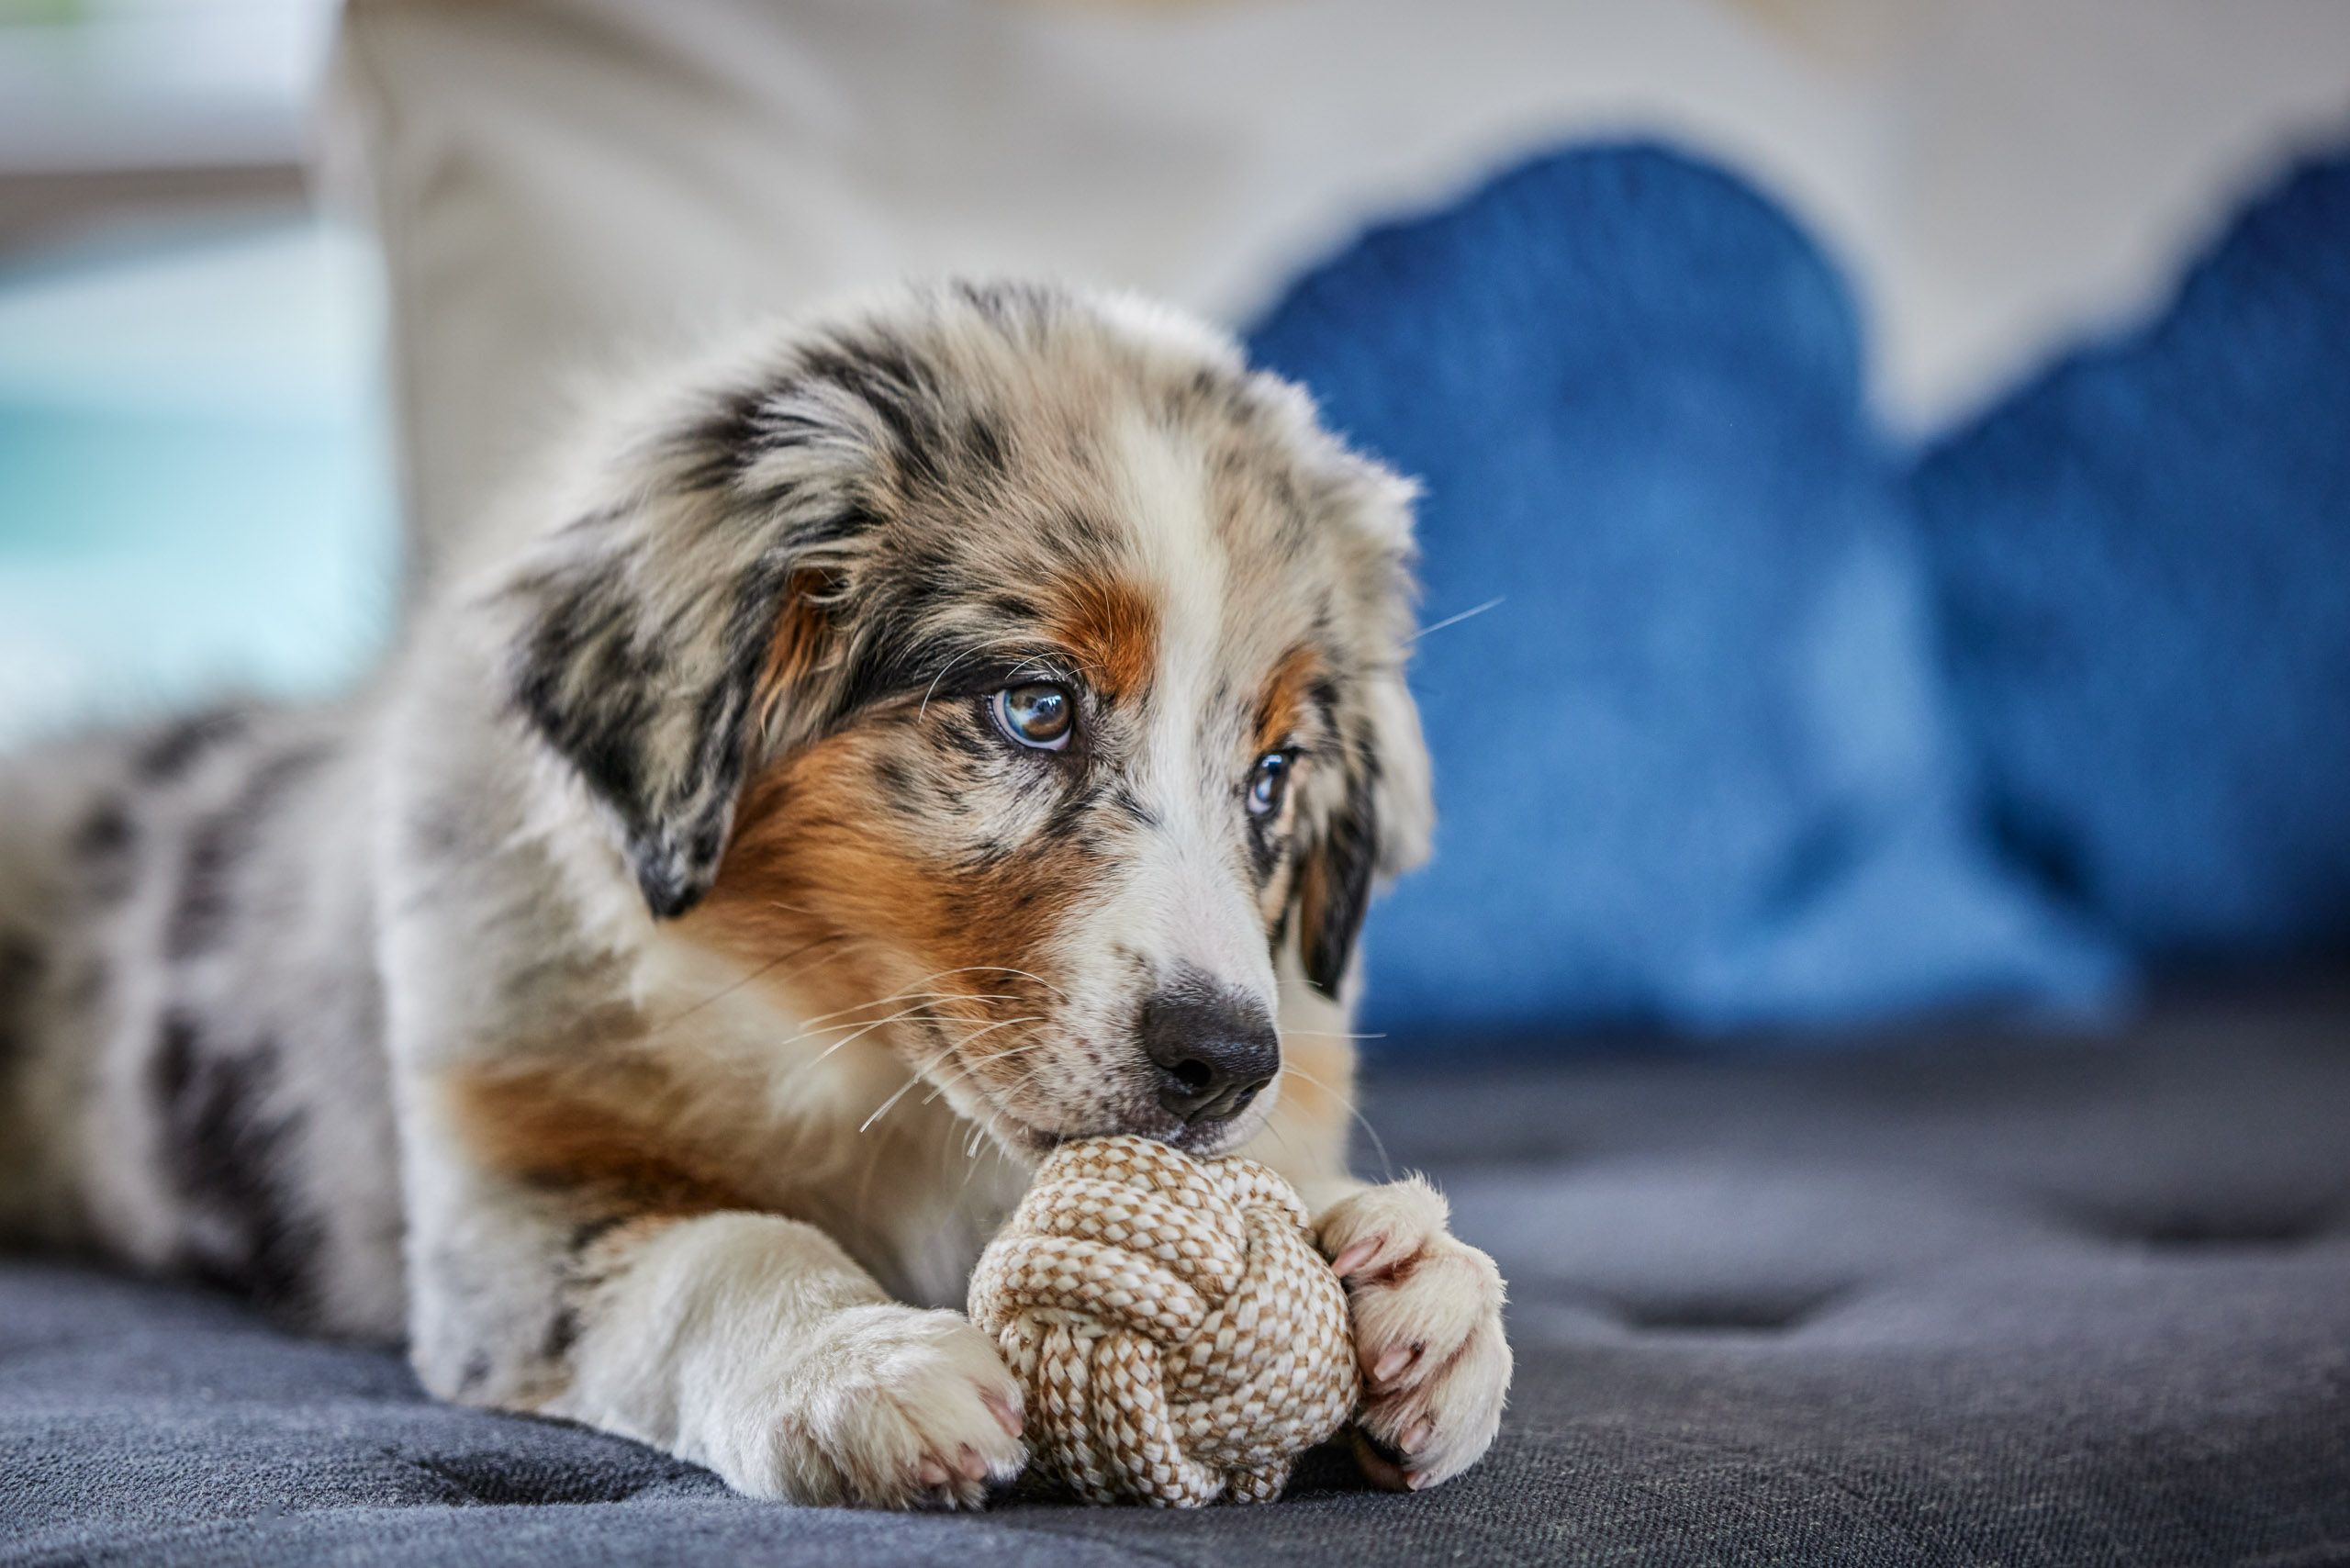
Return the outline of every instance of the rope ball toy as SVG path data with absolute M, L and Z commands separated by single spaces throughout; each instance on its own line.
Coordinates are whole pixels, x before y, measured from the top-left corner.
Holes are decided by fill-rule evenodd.
M 1337 1433 L 1354 1410 L 1360 1388 L 1345 1290 L 1314 1244 L 1303 1203 L 1282 1177 L 1241 1158 L 1200 1161 L 1153 1141 L 1124 1136 L 1069 1142 L 1046 1158 L 1019 1208 L 982 1255 L 970 1282 L 970 1318 L 995 1339 L 1024 1392 L 1038 1473 L 1093 1503 L 1132 1501 L 1179 1507 L 1277 1498 L 1298 1455 Z

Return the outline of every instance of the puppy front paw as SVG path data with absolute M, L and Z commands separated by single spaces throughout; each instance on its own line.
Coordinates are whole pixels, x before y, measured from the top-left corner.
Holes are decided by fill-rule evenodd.
M 713 1445 L 711 1462 L 730 1484 L 749 1494 L 797 1502 L 887 1507 L 979 1507 L 991 1487 L 1012 1482 L 1026 1463 L 1021 1394 L 993 1344 L 959 1314 L 876 1303 L 840 1310 L 803 1347 L 770 1389 L 770 1400 L 755 1401 L 728 1439 Z
M 1333 1205 L 1317 1222 L 1318 1240 L 1348 1288 L 1366 1397 L 1357 1422 L 1357 1454 L 1367 1476 L 1393 1489 L 1418 1489 L 1449 1479 L 1481 1458 L 1495 1435 L 1513 1369 L 1503 1327 L 1504 1282 L 1491 1257 L 1449 1235 L 1445 1201 L 1424 1179 L 1415 1177 L 1362 1191 Z

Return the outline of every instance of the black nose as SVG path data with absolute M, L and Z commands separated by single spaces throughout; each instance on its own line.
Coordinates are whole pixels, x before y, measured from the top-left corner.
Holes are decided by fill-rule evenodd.
M 1280 1070 L 1279 1036 L 1263 1005 L 1251 999 L 1206 988 L 1185 987 L 1158 992 L 1144 1004 L 1138 1032 L 1144 1050 L 1158 1070 L 1159 1103 L 1169 1113 L 1193 1125 L 1227 1118 L 1240 1112 Z

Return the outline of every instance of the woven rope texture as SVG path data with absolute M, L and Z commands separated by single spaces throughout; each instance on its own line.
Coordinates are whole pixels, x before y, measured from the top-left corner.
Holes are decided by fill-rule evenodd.
M 1067 1144 L 1046 1159 L 1023 1204 L 983 1255 L 970 1282 L 970 1316 L 996 1339 L 1027 1393 L 1029 1430 L 1040 1473 L 1092 1502 L 1139 1501 L 1173 1507 L 1277 1498 L 1297 1456 L 1342 1428 L 1357 1403 L 1359 1382 L 1345 1291 L 1314 1246 L 1302 1202 L 1280 1175 L 1248 1159 L 1196 1160 L 1153 1141 L 1119 1136 Z

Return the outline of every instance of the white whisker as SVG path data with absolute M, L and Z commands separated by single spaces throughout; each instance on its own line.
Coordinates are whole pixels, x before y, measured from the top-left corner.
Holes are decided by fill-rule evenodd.
M 1414 643 L 1434 633 L 1494 609 L 1504 602 L 1505 596 L 1498 596 L 1494 599 L 1421 628 L 1406 639 L 1406 643 Z
M 1030 980 L 1046 989 L 1066 1001 L 1067 993 L 1043 978 L 1026 970 L 1006 966 L 976 965 L 968 967 L 968 970 L 1008 974 Z M 967 972 L 963 970 L 949 970 L 945 973 Z
M 924 1002 L 946 1000 L 960 1000 L 979 1002 L 1019 999 L 1009 995 L 964 993 L 957 991 L 902 991 L 898 993 L 802 1019 L 803 1025 L 818 1025 L 828 1020 L 900 1002 L 914 1001 Z
M 1314 1085 L 1338 1101 L 1347 1112 L 1370 1137 L 1378 1154 L 1382 1172 L 1389 1181 L 1393 1179 L 1393 1162 L 1377 1130 L 1356 1108 L 1350 1096 L 1339 1094 L 1326 1083 L 1292 1063 L 1284 1065 L 1282 1071 L 1292 1073 L 1304 1081 Z
M 853 939 L 842 935 L 817 939 L 773 958 L 649 1030 L 645 1037 L 650 1038 L 658 1036 L 762 978 L 782 964 L 813 948 L 835 942 Z
M 918 1073 L 909 1078 L 905 1084 L 890 1094 L 859 1126 L 857 1130 L 860 1136 L 866 1132 L 922 1081 Z
M 980 1036 L 1014 1025 L 1043 1021 L 1040 1015 L 1003 1021 L 982 1028 L 955 1043 L 957 1051 Z M 952 1085 L 970 1076 L 976 1067 L 975 1063 L 965 1065 L 957 1076 L 941 1081 L 922 1102 L 926 1104 L 935 1102 Z M 1035 1048 L 1045 1042 L 1032 1041 L 998 1052 L 990 1053 L 987 1059 L 991 1062 L 1004 1060 Z
M 780 1043 L 778 1048 L 834 1029 L 847 1028 L 855 1031 L 828 1046 L 817 1056 L 790 1072 L 775 1086 L 778 1092 L 789 1088 L 845 1047 L 878 1028 L 924 1013 L 926 1004 L 919 1004 L 901 1013 L 860 1025 L 853 1022 L 801 1032 Z
M 927 686 L 917 710 L 917 719 L 926 716 L 927 706 L 938 686 L 956 666 L 981 653 L 1014 641 L 1013 637 L 1007 635 L 992 638 L 966 649 L 942 667 Z

